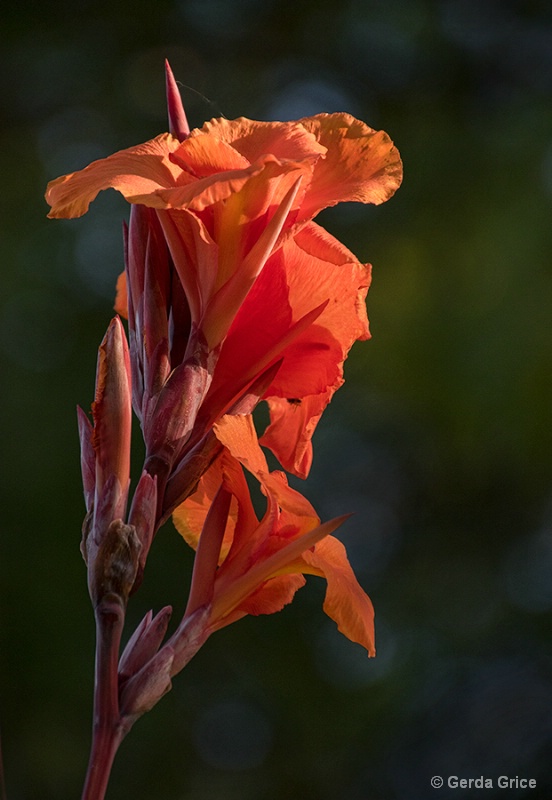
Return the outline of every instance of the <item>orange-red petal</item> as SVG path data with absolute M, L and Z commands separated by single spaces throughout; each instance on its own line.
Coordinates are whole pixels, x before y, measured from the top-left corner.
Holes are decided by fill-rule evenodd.
M 300 161 L 305 160 L 315 161 L 326 153 L 326 147 L 299 122 L 271 122 L 255 121 L 242 117 L 234 120 L 219 118 L 206 122 L 200 130 L 192 132 L 191 137 L 206 133 L 230 145 L 251 163 L 269 153 L 280 159 Z
M 365 648 L 370 656 L 375 656 L 374 613 L 373 606 L 369 598 L 360 586 L 348 561 L 344 545 L 333 536 L 329 536 L 317 543 L 313 550 L 305 551 L 302 556 L 305 562 L 327 580 L 327 590 L 324 605 L 324 612 L 337 623 L 339 631 L 352 641 L 359 643 Z
M 155 201 L 148 203 L 148 196 L 154 198 L 157 190 L 161 187 L 173 186 L 182 169 L 170 161 L 169 154 L 179 147 L 180 142 L 169 134 L 163 134 L 141 145 L 119 151 L 106 158 L 95 161 L 82 170 L 60 177 L 48 184 L 46 199 L 52 208 L 48 216 L 52 218 L 70 218 L 79 217 L 86 213 L 90 204 L 101 190 L 112 188 L 118 190 L 128 201 L 154 205 Z
M 301 210 L 301 219 L 312 219 L 321 209 L 346 201 L 379 204 L 389 199 L 400 185 L 402 178 L 402 163 L 397 149 L 385 131 L 375 131 L 364 123 L 345 113 L 321 114 L 300 120 L 301 124 L 328 150 L 325 158 L 318 161 L 315 166 L 313 178 Z
M 262 444 L 276 454 L 282 466 L 288 471 L 302 478 L 306 478 L 309 473 L 312 463 L 312 444 L 311 440 L 318 422 L 328 402 L 327 395 L 323 394 L 291 399 L 275 397 L 267 399 L 270 415 L 270 423 L 260 440 Z
M 283 609 L 285 605 L 291 603 L 295 594 L 307 581 L 302 574 L 291 574 L 289 575 L 282 575 L 269 579 L 254 591 L 237 606 L 237 610 L 242 613 L 255 616 L 276 613 Z

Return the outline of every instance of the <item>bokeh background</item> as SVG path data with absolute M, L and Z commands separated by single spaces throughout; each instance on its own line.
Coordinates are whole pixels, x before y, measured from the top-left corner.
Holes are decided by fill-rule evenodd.
M 431 789 L 430 776 L 535 778 L 536 790 L 486 790 L 485 797 L 552 797 L 552 226 L 552 5 L 546 0 L 175 0 L 22 2 L 3 9 L 0 32 L 0 374 L 1 386 L 0 717 L 9 800 L 68 800 L 79 796 L 89 747 L 94 631 L 79 544 L 83 512 L 75 408 L 92 400 L 96 350 L 110 319 L 114 281 L 122 265 L 121 227 L 129 209 L 115 193 L 105 193 L 81 221 L 47 221 L 43 192 L 47 180 L 166 130 L 163 59 L 170 57 L 193 126 L 213 116 L 290 119 L 321 111 L 345 110 L 390 133 L 405 159 L 405 184 L 390 202 L 376 209 L 350 205 L 324 213 L 319 220 L 375 269 L 368 303 L 373 339 L 355 346 L 346 366 L 347 381 L 328 409 L 315 439 L 315 464 L 304 490 L 323 517 L 356 511 L 341 533 L 360 580 L 377 607 L 378 657 L 372 660 L 341 636 L 321 612 L 324 584 L 314 577 L 280 615 L 245 620 L 215 635 L 176 681 L 172 692 L 134 728 L 118 756 L 108 797 L 162 800 L 415 800 L 480 796 L 473 790 Z M 184 607 L 191 558 L 170 526 L 157 538 L 144 586 L 132 602 L 129 618 L 135 624 L 147 609 L 173 603 L 176 618 Z

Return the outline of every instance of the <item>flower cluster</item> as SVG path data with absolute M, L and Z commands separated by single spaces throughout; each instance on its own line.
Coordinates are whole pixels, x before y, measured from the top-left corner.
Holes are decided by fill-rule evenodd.
M 116 311 L 128 321 L 128 342 L 119 316 L 111 324 L 99 352 L 93 423 L 79 410 L 83 479 L 88 512 L 83 549 L 88 563 L 90 592 L 97 608 L 113 597 L 123 610 L 130 592 L 138 587 L 154 532 L 172 514 L 177 529 L 196 552 L 187 610 L 179 629 L 163 646 L 168 612 L 146 618 L 129 642 L 119 668 L 119 703 L 129 720 L 151 706 L 170 685 L 170 680 L 212 632 L 248 614 L 273 613 L 290 601 L 309 573 L 327 580 L 325 608 L 344 634 L 374 654 L 373 609 L 350 568 L 343 545 L 330 535 L 344 518 L 322 523 L 308 501 L 288 485 L 284 471 L 270 471 L 260 445 L 272 451 L 283 470 L 305 478 L 312 463 L 311 438 L 324 409 L 343 381 L 343 363 L 354 341 L 369 338 L 365 301 L 371 269 L 313 220 L 320 210 L 344 201 L 379 204 L 388 199 L 401 184 L 401 158 L 388 136 L 344 113 L 318 115 L 289 123 L 215 119 L 190 132 L 172 73 L 167 69 L 170 132 L 119 152 L 50 183 L 46 195 L 53 219 L 82 216 L 101 189 L 114 188 L 132 204 L 126 238 L 126 264 L 117 286 Z M 131 404 L 140 423 L 146 447 L 144 469 L 128 511 Z M 244 470 L 258 482 L 267 507 L 260 520 L 251 501 Z M 271 420 L 259 438 L 251 414 L 261 400 L 267 403 Z

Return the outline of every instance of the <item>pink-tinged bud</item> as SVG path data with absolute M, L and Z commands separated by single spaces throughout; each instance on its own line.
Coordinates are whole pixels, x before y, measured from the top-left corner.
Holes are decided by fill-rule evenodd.
M 78 423 L 81 455 L 81 467 L 83 488 L 87 512 L 90 512 L 93 504 L 95 492 L 95 454 L 92 442 L 93 436 L 93 427 L 83 410 L 77 406 Z
M 148 458 L 156 457 L 172 465 L 188 440 L 193 428 L 198 411 L 208 389 L 212 378 L 212 367 L 210 363 L 210 354 L 205 352 L 183 363 L 174 370 L 156 399 L 154 398 L 143 421 L 144 438 L 146 443 Z
M 172 611 L 171 606 L 165 606 L 154 618 L 150 610 L 146 615 L 129 640 L 120 659 L 118 671 L 121 681 L 126 681 L 132 676 L 137 674 L 158 651 L 165 636 Z
M 133 403 L 137 414 L 142 420 L 149 398 L 158 392 L 169 375 L 171 367 L 169 357 L 169 327 L 168 318 L 172 279 L 167 245 L 155 211 L 139 205 L 132 205 L 130 217 L 126 263 L 131 360 L 134 390 Z
M 171 688 L 171 671 L 174 658 L 174 653 L 171 648 L 166 646 L 160 651 L 144 666 L 140 672 L 129 679 L 122 689 L 120 699 L 120 713 L 122 718 L 127 717 L 135 719 L 151 709 Z
M 165 490 L 160 525 L 168 519 L 176 507 L 182 503 L 195 489 L 199 480 L 213 462 L 220 454 L 224 448 L 211 429 L 186 455 L 181 461 L 170 477 Z
M 104 489 L 109 479 L 114 480 L 120 486 L 120 496 L 113 510 L 112 519 L 123 518 L 125 510 L 130 474 L 131 414 L 131 378 L 129 352 L 126 338 L 120 318 L 115 317 L 110 324 L 98 352 L 95 399 L 92 408 L 94 427 L 92 443 L 96 455 L 95 494 L 95 506 L 105 502 Z
M 174 653 L 174 659 L 172 663 L 171 673 L 172 677 L 184 668 L 203 645 L 211 633 L 208 624 L 211 613 L 211 605 L 198 608 L 193 614 L 184 616 L 179 626 L 163 648 L 171 648 Z
M 183 141 L 188 137 L 190 130 L 180 94 L 177 84 L 170 66 L 167 59 L 165 62 L 167 103 L 168 110 L 169 128 L 170 133 L 181 141 Z
M 148 472 L 143 472 L 135 491 L 128 520 L 129 524 L 133 526 L 141 543 L 138 574 L 133 591 L 139 588 L 142 581 L 145 564 L 156 528 L 158 495 L 157 490 L 157 476 L 152 477 Z

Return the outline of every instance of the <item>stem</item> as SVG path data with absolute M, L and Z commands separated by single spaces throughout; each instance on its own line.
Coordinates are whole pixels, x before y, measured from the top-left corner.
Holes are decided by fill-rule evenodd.
M 88 768 L 82 796 L 82 800 L 104 800 L 114 758 L 118 748 L 127 731 L 120 718 L 118 700 L 118 658 L 124 619 L 124 611 L 119 602 L 106 596 L 96 608 L 96 649 L 93 738 Z

